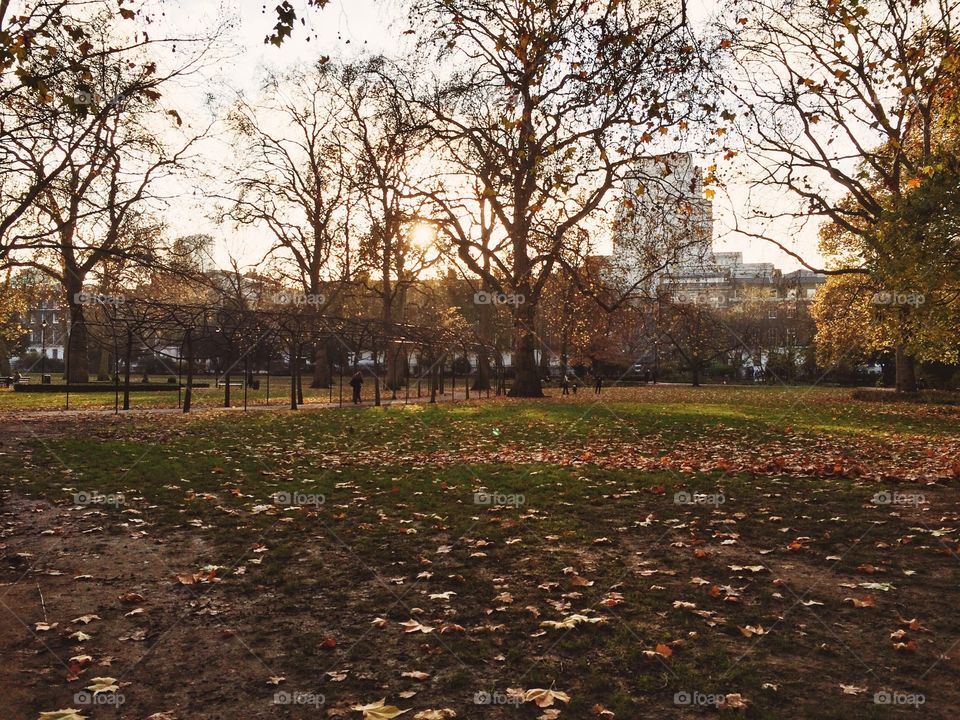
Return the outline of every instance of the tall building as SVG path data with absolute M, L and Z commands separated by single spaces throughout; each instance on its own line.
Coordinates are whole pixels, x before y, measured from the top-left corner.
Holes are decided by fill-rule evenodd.
M 701 268 L 712 261 L 711 249 L 713 230 L 712 202 L 705 197 L 703 173 L 689 153 L 672 153 L 667 155 L 639 160 L 625 183 L 625 189 L 614 218 L 612 263 L 619 283 L 628 288 L 639 291 L 655 289 L 663 275 Z

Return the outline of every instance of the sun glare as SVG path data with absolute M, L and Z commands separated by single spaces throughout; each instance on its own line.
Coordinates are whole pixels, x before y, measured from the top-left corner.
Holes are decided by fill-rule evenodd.
M 434 228 L 431 224 L 424 222 L 419 222 L 413 228 L 411 232 L 412 243 L 421 248 L 428 248 L 433 244 L 436 238 L 436 232 Z

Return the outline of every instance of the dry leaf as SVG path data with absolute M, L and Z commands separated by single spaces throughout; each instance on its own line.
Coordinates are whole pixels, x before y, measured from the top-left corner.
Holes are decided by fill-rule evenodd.
M 398 707 L 385 705 L 385 698 L 376 702 L 361 706 L 352 706 L 353 710 L 363 712 L 363 720 L 389 720 L 410 711 L 408 710 L 399 710 Z
M 116 685 L 117 679 L 110 677 L 95 677 L 90 680 L 92 684 L 86 687 L 86 689 L 92 691 L 94 695 L 101 693 L 112 692 L 116 692 L 120 687 Z
M 406 633 L 412 633 L 416 632 L 427 633 L 433 632 L 435 628 L 423 625 L 412 619 L 408 621 L 399 624 L 404 627 Z
M 854 695 L 858 695 L 866 692 L 868 688 L 854 685 L 846 685 L 841 683 L 840 686 L 843 694 Z
M 719 710 L 734 710 L 747 709 L 751 703 L 739 693 L 735 693 L 731 694 L 727 694 L 722 701 L 718 705 Z
M 570 697 L 566 693 L 549 689 L 529 689 L 524 695 L 524 702 L 534 702 L 539 707 L 543 708 L 552 706 L 556 699 L 564 703 L 569 703 Z
M 422 671 L 410 671 L 408 672 L 402 672 L 401 675 L 402 677 L 406 677 L 414 679 L 418 681 L 424 681 L 430 678 L 430 674 Z

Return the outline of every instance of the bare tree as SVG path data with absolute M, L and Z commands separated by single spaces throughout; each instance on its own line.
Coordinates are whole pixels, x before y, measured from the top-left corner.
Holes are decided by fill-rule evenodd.
M 105 0 L 33 0 L 23 3 L 0 2 L 0 102 L 0 267 L 15 265 L 29 245 L 15 227 L 34 208 L 38 199 L 61 175 L 69 172 L 72 154 L 81 152 L 112 120 L 119 104 L 159 99 L 162 88 L 171 78 L 191 72 L 200 61 L 212 38 L 151 37 L 140 27 L 152 21 L 138 9 L 119 7 Z M 170 70 L 160 70 L 151 48 L 175 48 L 179 43 L 182 61 Z M 49 146 L 49 124 L 55 122 L 70 126 L 70 133 L 62 133 L 55 148 Z M 127 66 L 122 81 L 104 76 L 102 68 Z M 44 163 L 34 162 L 37 155 L 44 155 Z M 198 51 L 192 55 L 182 50 L 192 47 Z
M 145 265 L 154 262 L 156 233 L 142 231 L 142 212 L 164 197 L 158 186 L 184 167 L 203 132 L 191 135 L 184 132 L 179 114 L 160 105 L 160 94 L 154 87 L 172 75 L 156 78 L 156 66 L 135 64 L 105 52 L 90 67 L 86 100 L 91 110 L 77 113 L 56 102 L 26 111 L 30 120 L 30 136 L 15 143 L 16 163 L 32 178 L 47 178 L 40 191 L 12 229 L 13 246 L 31 251 L 16 263 L 38 268 L 62 284 L 70 316 L 69 381 L 84 382 L 88 379 L 87 334 L 84 318 L 84 285 L 103 263 L 123 257 Z M 109 27 L 90 40 L 110 45 Z
M 701 112 L 694 77 L 700 68 L 697 43 L 688 26 L 684 2 L 605 2 L 566 0 L 546 3 L 529 0 L 429 0 L 416 5 L 413 22 L 430 29 L 422 43 L 444 67 L 460 67 L 420 95 L 420 106 L 429 116 L 435 135 L 435 154 L 467 183 L 475 177 L 508 242 L 505 254 L 461 236 L 458 256 L 467 268 L 499 293 L 511 296 L 514 331 L 512 396 L 542 396 L 535 358 L 537 305 L 550 273 L 566 263 L 563 256 L 575 227 L 598 221 L 610 193 L 639 160 L 675 144 L 690 120 Z M 441 201 L 451 190 L 449 184 L 432 188 L 434 196 Z
M 342 125 L 347 120 L 339 96 L 341 70 L 323 62 L 304 74 L 269 78 L 264 90 L 265 100 L 256 106 L 241 100 L 229 117 L 233 131 L 243 144 L 243 165 L 233 169 L 235 175 L 227 215 L 240 225 L 266 226 L 275 241 L 266 255 L 277 261 L 281 276 L 297 285 L 304 293 L 303 303 L 319 317 L 329 308 L 335 305 L 357 271 L 351 243 L 352 218 L 357 204 Z M 331 381 L 329 349 L 324 341 L 315 346 L 313 387 L 329 387 Z
M 409 286 L 439 259 L 429 243 L 419 243 L 422 202 L 414 191 L 418 175 L 417 163 L 424 148 L 425 134 L 411 107 L 396 90 L 403 79 L 396 68 L 380 58 L 374 58 L 366 64 L 346 67 L 343 72 L 340 94 L 347 116 L 342 126 L 351 166 L 355 170 L 354 185 L 360 198 L 367 235 L 362 250 L 378 281 L 368 286 L 380 299 L 382 324 L 385 333 L 391 334 L 395 323 L 402 316 Z M 386 386 L 395 392 L 402 383 L 407 363 L 406 351 L 401 343 L 387 348 Z

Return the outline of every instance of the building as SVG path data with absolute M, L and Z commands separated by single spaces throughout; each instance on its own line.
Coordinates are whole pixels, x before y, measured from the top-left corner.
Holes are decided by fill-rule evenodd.
M 697 266 L 685 266 L 673 272 L 663 273 L 659 280 L 658 287 L 659 292 L 668 294 L 677 302 L 706 304 L 720 307 L 733 305 L 746 301 L 769 301 L 771 305 L 794 302 L 809 303 L 814 297 L 817 289 L 826 279 L 825 275 L 806 270 L 798 270 L 785 274 L 771 263 L 745 263 L 740 252 L 718 252 L 710 254 L 710 259 Z
M 63 360 L 65 356 L 65 349 L 68 321 L 67 314 L 54 299 L 47 298 L 33 304 L 28 311 L 24 323 L 27 329 L 27 337 L 25 345 L 25 350 L 27 354 L 45 355 L 46 358 L 53 360 Z
M 653 291 L 665 274 L 692 271 L 710 262 L 713 231 L 713 217 L 712 202 L 705 197 L 703 172 L 695 163 L 692 155 L 685 153 L 673 153 L 639 161 L 625 181 L 625 189 L 614 218 L 611 265 L 617 283 L 627 289 Z

